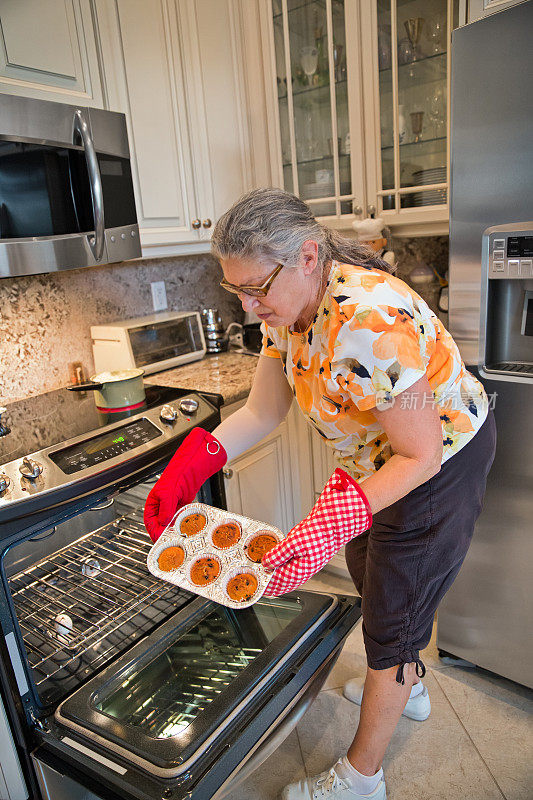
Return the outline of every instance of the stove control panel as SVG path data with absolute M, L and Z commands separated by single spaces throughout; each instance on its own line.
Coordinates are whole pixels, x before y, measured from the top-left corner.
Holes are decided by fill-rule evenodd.
M 9 519 L 10 515 L 21 514 L 25 502 L 42 497 L 42 508 L 53 505 L 56 490 L 67 487 L 73 498 L 81 491 L 85 481 L 103 473 L 102 481 L 107 481 L 106 472 L 114 480 L 113 470 L 117 467 L 124 471 L 129 461 L 134 462 L 140 457 L 146 459 L 145 464 L 159 461 L 161 451 L 172 454 L 183 439 L 194 426 L 221 419 L 215 407 L 208 399 L 199 394 L 193 392 L 182 398 L 176 398 L 164 408 L 164 404 L 146 408 L 134 415 L 62 442 L 0 464 L 0 540 L 3 519 Z M 186 399 L 187 412 L 180 403 Z
M 193 398 L 186 398 L 181 400 L 179 406 L 182 413 L 186 415 L 193 415 L 197 412 L 199 405 L 198 401 Z
M 66 474 L 71 474 L 111 459 L 163 435 L 161 431 L 146 418 L 142 418 L 115 428 L 111 431 L 85 440 L 77 444 L 48 453 L 48 457 Z
M 175 408 L 170 404 L 166 404 L 161 408 L 160 415 L 160 419 L 165 422 L 172 423 L 176 420 L 177 416 L 177 412 Z

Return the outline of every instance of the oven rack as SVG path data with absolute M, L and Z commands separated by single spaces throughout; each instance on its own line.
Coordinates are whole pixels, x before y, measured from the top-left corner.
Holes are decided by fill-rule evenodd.
M 134 510 L 88 534 L 7 579 L 35 685 L 46 703 L 58 699 L 77 686 L 102 666 L 191 600 L 192 594 L 151 576 L 146 566 L 146 558 L 152 544 L 144 528 L 141 510 Z M 62 619 L 57 615 L 67 615 L 71 621 Z

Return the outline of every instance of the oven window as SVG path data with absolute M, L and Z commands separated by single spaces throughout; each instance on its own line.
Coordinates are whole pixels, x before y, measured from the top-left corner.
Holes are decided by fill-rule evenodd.
M 188 316 L 180 319 L 175 319 L 154 324 L 140 326 L 129 330 L 130 341 L 136 366 L 141 367 L 162 361 L 202 349 L 197 317 Z
M 267 644 L 279 635 L 300 612 L 302 607 L 297 600 L 264 598 L 252 607 L 236 612 L 221 607 L 207 616 L 160 652 L 149 662 L 126 676 L 118 688 L 114 688 L 104 696 L 99 696 L 95 705 L 98 710 L 128 725 L 141 730 L 145 735 L 158 739 L 166 739 L 182 733 L 221 692 L 260 654 Z
M 23 142 L 0 141 L 0 239 L 10 239 L 87 233 L 94 230 L 94 222 L 90 186 L 84 151 L 79 147 L 54 146 Z M 137 223 L 129 160 L 105 154 L 97 153 L 103 189 L 105 225 L 108 229 Z

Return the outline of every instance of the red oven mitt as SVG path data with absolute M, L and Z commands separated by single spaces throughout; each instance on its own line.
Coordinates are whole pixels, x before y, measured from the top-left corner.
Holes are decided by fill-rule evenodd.
M 196 427 L 187 436 L 148 495 L 144 511 L 144 524 L 151 538 L 155 543 L 180 507 L 192 502 L 202 484 L 227 463 L 227 452 L 214 436 L 200 427 Z
M 268 597 L 275 597 L 297 588 L 320 570 L 344 544 L 356 536 L 368 530 L 372 523 L 372 513 L 367 498 L 358 483 L 339 467 L 332 475 L 314 506 L 305 519 L 293 528 L 282 542 L 263 556 L 261 564 L 268 569 L 275 569 L 264 595 Z

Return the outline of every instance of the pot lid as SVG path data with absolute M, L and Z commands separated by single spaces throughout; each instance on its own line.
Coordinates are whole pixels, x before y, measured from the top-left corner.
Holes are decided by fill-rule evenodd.
M 144 374 L 144 370 L 139 368 L 131 368 L 133 369 L 114 370 L 101 372 L 95 375 L 91 376 L 90 380 L 99 383 L 111 383 L 135 378 Z

